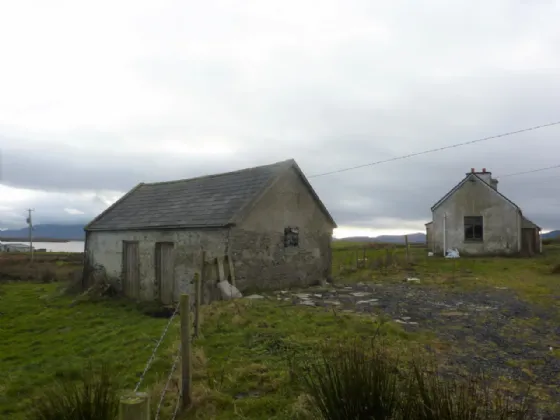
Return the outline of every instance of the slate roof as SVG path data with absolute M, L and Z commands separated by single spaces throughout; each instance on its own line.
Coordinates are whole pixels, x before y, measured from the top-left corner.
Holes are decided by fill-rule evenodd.
M 290 168 L 294 168 L 300 175 L 319 205 L 333 223 L 332 218 L 306 179 L 294 160 L 290 159 L 272 164 L 244 169 L 236 171 L 174 181 L 151 183 L 140 183 L 86 226 L 85 231 L 104 230 L 126 230 L 135 229 L 224 227 L 233 224 L 233 219 L 248 205 L 257 199 L 276 178 Z
M 523 216 L 522 221 L 522 228 L 530 228 L 537 229 L 540 231 L 542 230 L 541 227 L 540 227 L 530 220 Z

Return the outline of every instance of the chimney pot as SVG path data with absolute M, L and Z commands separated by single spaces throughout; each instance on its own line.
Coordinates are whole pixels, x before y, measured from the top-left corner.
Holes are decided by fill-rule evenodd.
M 471 172 L 474 173 L 475 172 L 475 168 L 471 168 Z
M 485 173 L 486 173 L 486 168 L 483 168 L 482 172 Z

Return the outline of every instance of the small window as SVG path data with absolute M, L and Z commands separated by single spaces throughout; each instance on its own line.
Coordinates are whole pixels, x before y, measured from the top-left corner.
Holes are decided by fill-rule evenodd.
M 483 216 L 470 216 L 464 218 L 464 222 L 465 240 L 468 241 L 483 241 Z
M 288 227 L 284 229 L 284 246 L 285 248 L 290 247 L 298 247 L 299 245 L 299 228 Z

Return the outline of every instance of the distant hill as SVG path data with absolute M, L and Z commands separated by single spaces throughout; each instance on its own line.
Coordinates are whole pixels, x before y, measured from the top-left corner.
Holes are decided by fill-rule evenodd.
M 34 226 L 33 236 L 38 239 L 45 238 L 63 240 L 85 240 L 85 234 L 83 229 L 85 225 L 81 224 L 68 225 L 48 224 L 39 224 Z M 394 243 L 404 244 L 404 236 L 400 235 L 382 235 L 376 237 L 360 236 L 340 238 L 335 238 L 334 241 L 359 242 Z M 0 231 L 0 240 L 13 239 L 28 239 L 28 227 L 19 229 L 13 229 Z M 426 237 L 424 233 L 414 233 L 408 235 L 409 243 L 425 243 Z M 560 238 L 560 230 L 555 230 L 542 235 L 542 239 Z
M 380 235 L 382 236 L 372 237 L 363 236 L 353 237 L 349 237 L 336 239 L 337 241 L 354 242 L 365 242 L 388 243 L 400 243 L 404 244 L 404 235 Z M 425 234 L 421 233 L 416 233 L 412 234 L 409 234 L 408 237 L 410 243 L 425 243 L 426 239 Z
M 541 235 L 542 237 L 542 239 L 547 239 L 560 238 L 560 230 L 554 230 L 547 233 Z
M 84 224 L 74 225 L 42 224 L 34 225 L 33 233 L 33 237 L 39 239 L 39 238 L 48 239 L 85 240 Z M 28 227 L 19 229 L 12 229 L 0 231 L 0 239 L 6 240 L 7 239 L 28 239 Z

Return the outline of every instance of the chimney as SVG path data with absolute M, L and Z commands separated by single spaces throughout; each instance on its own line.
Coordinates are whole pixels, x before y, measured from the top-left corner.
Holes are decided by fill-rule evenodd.
M 475 173 L 475 168 L 471 168 L 471 173 Z
M 486 168 L 483 168 L 482 171 L 476 172 L 475 173 L 478 177 L 491 186 L 492 186 L 492 181 L 491 172 L 487 171 Z
M 491 177 L 490 182 L 491 187 L 497 191 L 498 180 L 496 179 L 492 178 Z

